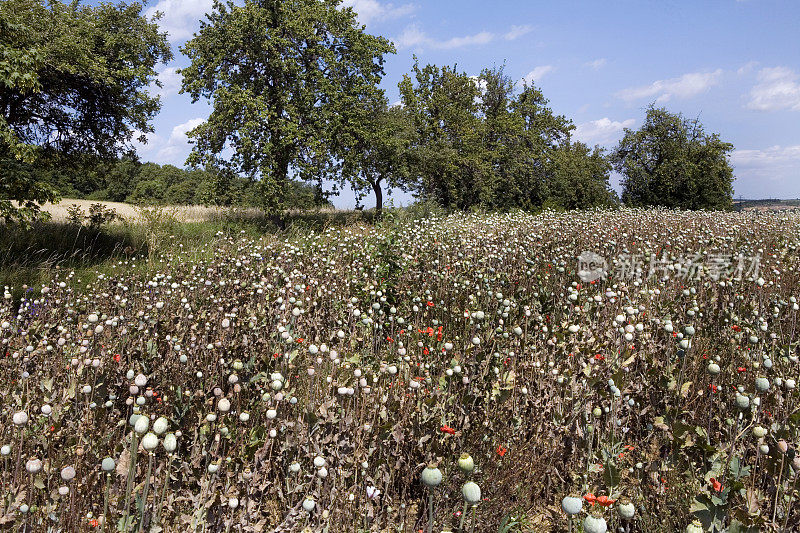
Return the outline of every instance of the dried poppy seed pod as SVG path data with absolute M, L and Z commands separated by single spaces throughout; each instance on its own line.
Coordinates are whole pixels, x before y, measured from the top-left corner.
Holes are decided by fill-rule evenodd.
M 582 509 L 583 501 L 582 497 L 570 495 L 563 498 L 561 503 L 563 511 L 570 516 L 579 514 Z
M 685 528 L 685 533 L 703 533 L 704 531 L 702 524 L 699 520 L 694 520 Z
M 787 452 L 788 448 L 788 444 L 784 439 L 780 439 L 777 444 L 778 448 L 781 452 L 785 454 Z
M 437 463 L 430 463 L 423 471 L 421 475 L 421 480 L 424 485 L 429 488 L 434 488 L 440 484 L 442 480 L 442 474 L 438 467 Z
M 29 459 L 26 463 L 26 470 L 31 474 L 35 474 L 42 470 L 42 461 L 38 459 Z
M 68 482 L 75 478 L 76 474 L 75 468 L 71 466 L 67 466 L 61 469 L 60 475 L 62 479 L 66 482 Z
M 479 486 L 475 483 L 471 481 L 467 481 L 462 487 L 462 495 L 466 503 L 471 504 L 476 504 L 480 502 L 481 496 L 481 491 Z
M 458 467 L 460 471 L 466 475 L 470 474 L 474 469 L 474 461 L 470 454 L 465 452 L 461 454 L 458 460 Z

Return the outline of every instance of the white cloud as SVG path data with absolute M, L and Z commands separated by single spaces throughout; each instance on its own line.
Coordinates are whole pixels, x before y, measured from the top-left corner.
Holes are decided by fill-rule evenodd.
M 579 124 L 573 132 L 573 137 L 591 146 L 596 144 L 603 145 L 608 145 L 616 143 L 621 137 L 624 129 L 632 127 L 635 123 L 635 119 L 629 119 L 621 121 L 614 121 L 606 117 L 600 119 Z
M 191 130 L 205 122 L 205 119 L 201 118 L 195 118 L 173 127 L 171 135 L 169 139 L 169 144 L 176 144 L 188 141 L 187 133 Z
M 199 27 L 199 21 L 205 18 L 205 14 L 211 11 L 213 0 L 159 0 L 156 4 L 146 10 L 146 16 L 151 17 L 157 12 L 163 13 L 163 17 L 158 21 L 162 31 L 166 31 L 170 42 L 179 42 L 190 38 Z
M 531 32 L 533 28 L 529 25 L 512 25 L 511 29 L 504 35 L 504 39 L 509 41 L 514 40 L 527 34 Z
M 521 86 L 525 84 L 531 85 L 535 82 L 538 81 L 546 75 L 554 70 L 554 66 L 548 65 L 536 66 L 532 71 L 531 71 L 520 79 L 517 85 Z
M 397 6 L 391 3 L 382 3 L 377 0 L 346 0 L 342 3 L 342 7 L 352 7 L 357 14 L 359 22 L 366 25 L 374 21 L 380 21 L 399 18 L 406 16 L 412 13 L 417 8 L 412 4 L 404 4 Z
M 786 109 L 800 112 L 800 76 L 792 70 L 786 67 L 763 68 L 758 72 L 757 83 L 750 92 L 750 100 L 746 107 L 761 111 L 773 111 Z
M 705 92 L 712 86 L 719 84 L 723 69 L 718 69 L 712 72 L 702 72 L 688 73 L 679 77 L 663 80 L 658 80 L 649 85 L 625 89 L 617 93 L 618 97 L 627 101 L 655 97 L 657 102 L 665 102 L 674 97 L 681 98 L 689 98 Z
M 161 96 L 162 100 L 168 97 L 178 93 L 181 87 L 182 78 L 175 67 L 167 67 L 158 74 L 158 79 L 162 85 L 161 89 L 153 83 L 150 87 L 150 91 Z
M 438 40 L 430 37 L 416 25 L 408 25 L 401 35 L 395 41 L 399 48 L 411 48 L 415 47 L 419 48 L 452 49 L 466 46 L 487 44 L 495 39 L 495 34 L 485 31 L 471 35 L 460 37 L 455 37 L 445 40 Z
M 788 146 L 781 146 L 777 145 L 762 150 L 752 149 L 743 149 L 735 150 L 731 156 L 731 162 L 738 167 L 757 168 L 796 167 L 800 164 L 800 145 Z
M 587 66 L 595 70 L 597 70 L 601 68 L 606 65 L 607 61 L 606 58 L 599 58 L 595 60 L 590 62 L 585 63 L 585 66 Z

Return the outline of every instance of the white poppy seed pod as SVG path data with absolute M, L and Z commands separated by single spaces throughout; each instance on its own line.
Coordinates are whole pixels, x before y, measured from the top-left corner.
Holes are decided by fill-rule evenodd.
M 301 466 L 296 460 L 289 465 L 289 469 L 291 473 L 296 473 L 300 471 Z
M 52 407 L 48 404 L 43 404 L 41 408 L 41 413 L 46 416 L 49 416 L 52 412 Z
M 153 430 L 156 435 L 161 435 L 165 433 L 168 429 L 169 424 L 168 420 L 164 417 L 160 417 L 153 423 Z
M 275 438 L 277 435 L 277 431 L 273 428 L 274 429 L 270 429 L 269 434 L 270 438 Z
M 134 382 L 136 386 L 140 387 L 141 388 L 146 386 L 148 381 L 146 376 L 142 374 L 138 374 L 135 378 Z
M 148 451 L 152 451 L 156 449 L 159 443 L 158 438 L 155 433 L 149 432 L 142 438 L 142 447 Z
M 791 378 L 789 378 L 785 380 L 785 388 L 788 390 L 792 390 L 795 388 L 796 384 L 795 380 Z
M 12 417 L 13 424 L 17 426 L 22 426 L 28 423 L 28 416 L 26 412 L 22 411 L 17 411 L 19 412 L 14 413 Z
M 600 517 L 596 517 L 591 515 L 587 515 L 583 522 L 583 529 L 584 533 L 607 533 L 607 524 L 604 518 Z
M 26 463 L 26 471 L 31 474 L 35 474 L 41 471 L 42 467 L 42 461 L 38 459 L 29 459 Z
M 737 394 L 736 399 L 736 404 L 739 409 L 744 410 L 748 409 L 750 405 L 750 399 L 747 395 Z
M 209 473 L 213 474 L 219 471 L 219 464 L 217 463 L 212 463 L 208 465 L 207 469 Z
M 422 472 L 421 476 L 421 480 L 424 485 L 429 488 L 433 488 L 437 486 L 441 483 L 442 479 L 442 473 L 437 464 L 435 463 L 429 463 L 426 467 Z
M 250 418 L 250 417 L 249 413 L 245 412 L 241 412 L 239 416 L 239 420 L 244 423 L 248 422 Z
M 282 381 L 277 379 L 274 379 L 271 383 L 271 387 L 273 391 L 281 391 L 284 385 Z
M 467 504 L 476 504 L 480 502 L 481 498 L 481 490 L 479 486 L 472 481 L 467 481 L 462 487 L 462 496 Z
M 105 472 L 109 473 L 116 468 L 116 464 L 114 459 L 110 457 L 107 457 L 102 460 L 101 465 L 101 469 Z
M 66 482 L 68 482 L 75 478 L 76 474 L 75 468 L 72 466 L 67 466 L 61 469 L 60 475 L 62 479 Z
M 65 496 L 69 494 L 69 487 L 65 486 L 60 486 L 58 489 L 58 494 L 61 496 Z
M 234 509 L 238 508 L 239 504 L 239 502 L 238 498 L 230 498 L 227 504 L 230 509 Z
M 87 320 L 88 322 L 93 324 L 94 323 L 98 322 L 99 318 L 97 314 L 96 313 L 92 313 L 88 315 Z
M 755 380 L 755 386 L 758 391 L 763 392 L 769 390 L 770 386 L 769 380 L 765 377 L 757 377 Z
M 304 500 L 302 504 L 303 509 L 309 513 L 313 511 L 315 507 L 315 501 L 312 496 L 307 496 Z
M 770 449 L 768 445 L 766 444 L 761 444 L 759 447 L 760 452 L 764 455 L 768 455 L 770 451 Z
M 620 517 L 624 520 L 628 521 L 634 518 L 635 512 L 635 507 L 633 503 L 629 501 L 618 503 L 617 507 Z
M 135 421 L 134 427 L 134 431 L 139 435 L 144 435 L 148 431 L 149 427 L 149 418 L 146 416 L 138 416 Z
M 176 435 L 172 433 L 167 433 L 164 438 L 162 445 L 167 453 L 174 453 L 177 447 L 177 442 Z
M 0 449 L 0 456 L 6 456 L 10 455 L 11 451 L 11 447 L 8 445 L 3 445 Z
M 267 418 L 269 419 L 273 419 L 277 417 L 277 410 L 273 409 L 268 409 L 266 413 Z
M 217 405 L 219 411 L 223 413 L 228 413 L 226 412 L 230 411 L 231 406 L 230 402 L 227 398 L 223 398 L 221 399 L 220 399 Z
M 752 430 L 753 435 L 758 438 L 763 438 L 767 433 L 767 429 L 762 426 L 755 426 Z
M 320 468 L 326 465 L 326 461 L 324 457 L 318 455 L 314 458 L 313 463 L 315 467 Z
M 717 375 L 719 374 L 721 369 L 720 368 L 718 364 L 714 362 L 713 362 L 708 365 L 707 369 L 709 374 L 713 375 Z
M 561 506 L 562 504 L 562 509 L 566 514 L 571 516 L 579 514 L 582 508 L 583 504 L 583 499 L 578 496 L 567 496 L 562 499 Z
M 317 470 L 317 474 L 321 479 L 325 479 L 328 475 L 328 471 L 326 467 L 322 467 Z

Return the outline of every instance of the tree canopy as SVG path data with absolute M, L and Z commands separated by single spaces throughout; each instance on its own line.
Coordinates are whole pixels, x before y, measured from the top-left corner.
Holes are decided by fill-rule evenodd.
M 263 207 L 272 214 L 279 213 L 290 174 L 307 181 L 333 178 L 346 155 L 333 140 L 353 127 L 342 112 L 380 94 L 377 85 L 383 74 L 383 54 L 394 53 L 394 47 L 387 39 L 366 34 L 351 8 L 341 8 L 341 0 L 245 0 L 243 5 L 215 0 L 213 8 L 197 34 L 182 48 L 192 64 L 183 70 L 183 89 L 196 101 L 202 98 L 210 99 L 213 109 L 208 120 L 188 133 L 195 143 L 188 163 L 198 166 L 213 165 L 258 181 L 262 188 Z
M 726 209 L 731 207 L 733 194 L 733 172 L 727 157 L 733 149 L 733 145 L 722 141 L 717 134 L 707 134 L 699 120 L 686 118 L 650 104 L 647 110 L 645 122 L 637 131 L 626 129 L 624 136 L 611 155 L 614 169 L 623 175 L 623 188 L 622 199 L 626 204 L 634 206 L 661 206 L 686 209 Z
M 40 0 L 4 0 L 0 5 L 0 171 L 0 217 L 10 219 L 35 216 L 38 203 L 57 199 L 55 191 L 40 179 L 42 167 L 54 164 L 63 165 L 88 157 L 108 158 L 132 149 L 132 140 L 153 130 L 149 122 L 161 107 L 158 97 L 150 94 L 147 89 L 156 76 L 155 65 L 170 59 L 172 55 L 164 33 L 160 32 L 156 20 L 144 17 L 141 3 L 105 3 L 95 6 Z M 21 209 L 14 208 L 11 199 L 21 202 Z

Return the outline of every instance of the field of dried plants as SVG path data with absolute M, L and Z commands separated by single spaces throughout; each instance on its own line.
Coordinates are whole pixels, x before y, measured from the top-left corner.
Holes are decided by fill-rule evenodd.
M 88 281 L 66 268 L 53 268 L 50 280 L 28 288 L 6 286 L 0 305 L 0 530 L 19 531 L 453 532 L 574 531 L 796 531 L 800 526 L 797 446 L 800 441 L 798 318 L 800 290 L 800 213 L 720 213 L 627 210 L 457 215 L 412 219 L 389 213 L 383 221 L 266 237 L 221 232 L 195 246 L 175 246 L 148 256 L 133 253 Z

